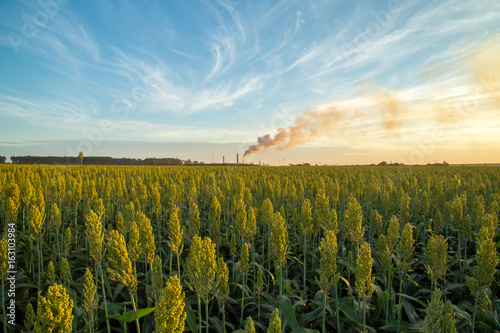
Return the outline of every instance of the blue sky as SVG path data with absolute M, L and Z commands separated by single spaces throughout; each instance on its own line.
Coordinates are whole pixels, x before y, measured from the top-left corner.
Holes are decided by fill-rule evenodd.
M 260 1 L 228 0 L 182 1 L 108 1 L 41 0 L 41 1 L 0 1 L 0 155 L 72 155 L 82 149 L 85 155 L 139 156 L 174 156 L 209 162 L 242 153 L 261 136 L 269 133 L 272 138 L 279 129 L 306 123 L 302 137 L 291 144 L 278 144 L 246 158 L 251 162 L 262 160 L 271 164 L 300 162 L 342 164 L 377 163 L 383 160 L 420 163 L 446 160 L 453 163 L 500 162 L 500 113 L 500 73 L 497 60 L 500 56 L 500 3 L 496 1 Z M 336 117 L 318 121 L 309 117 L 310 111 L 327 116 L 334 108 Z

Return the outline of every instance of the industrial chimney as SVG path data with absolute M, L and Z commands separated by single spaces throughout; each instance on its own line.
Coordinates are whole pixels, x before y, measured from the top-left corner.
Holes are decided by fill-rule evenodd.
M 237 152 L 236 157 L 236 164 L 239 164 L 239 155 Z
M 225 156 L 223 154 L 223 164 L 225 164 Z

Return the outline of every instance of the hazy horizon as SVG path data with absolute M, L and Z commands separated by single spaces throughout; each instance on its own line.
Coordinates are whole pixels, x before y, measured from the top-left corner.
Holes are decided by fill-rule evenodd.
M 36 2 L 7 0 L 0 4 L 0 155 L 43 155 L 76 156 L 81 149 L 84 154 L 119 157 L 173 157 L 210 162 L 247 153 L 246 161 L 255 163 L 368 164 L 382 161 L 421 164 L 446 161 L 451 164 L 500 163 L 500 3 L 496 1 L 468 2 L 447 0 L 442 2 L 401 0 L 381 1 L 285 1 L 257 3 L 240 0 L 151 1 L 139 4 L 132 1 L 96 1 L 44 0 Z
M 497 151 L 480 151 L 475 154 L 483 159 L 455 159 L 453 153 L 442 149 L 436 149 L 436 152 L 423 161 L 412 159 L 413 154 L 420 157 L 419 153 L 426 150 L 422 147 L 408 152 L 393 150 L 379 154 L 360 149 L 355 151 L 350 147 L 300 147 L 282 152 L 266 152 L 247 157 L 244 163 L 262 163 L 270 165 L 284 165 L 306 163 L 313 165 L 358 165 L 377 164 L 383 161 L 395 163 L 414 164 L 441 163 L 445 161 L 450 164 L 499 164 L 500 160 L 490 159 Z M 243 161 L 242 155 L 249 143 L 211 143 L 189 142 L 136 142 L 104 141 L 88 150 L 84 156 L 108 156 L 116 158 L 163 158 L 170 157 L 207 163 L 222 163 L 224 157 L 225 163 L 236 163 L 236 154 L 239 154 L 239 163 Z M 45 142 L 19 143 L 12 142 L 10 143 L 0 142 L 0 155 L 5 156 L 9 162 L 11 156 L 78 156 L 74 149 L 83 142 L 79 141 L 47 141 Z M 198 149 L 202 149 L 205 153 L 199 153 Z

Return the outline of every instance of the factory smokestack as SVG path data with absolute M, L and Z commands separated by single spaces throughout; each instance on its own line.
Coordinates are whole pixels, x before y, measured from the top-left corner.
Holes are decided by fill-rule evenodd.
M 239 155 L 237 152 L 236 157 L 236 164 L 239 164 Z
M 223 164 L 225 164 L 225 156 L 223 154 Z

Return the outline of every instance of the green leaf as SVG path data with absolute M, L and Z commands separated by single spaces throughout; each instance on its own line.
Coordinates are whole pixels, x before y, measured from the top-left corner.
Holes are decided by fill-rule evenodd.
M 346 304 L 340 304 L 339 307 L 339 309 L 343 312 L 347 319 L 357 323 L 361 323 L 362 321 L 359 317 L 357 311 L 353 311 L 355 310 Z M 359 327 L 362 324 L 358 324 Z
M 467 284 L 465 283 L 453 283 L 446 286 L 446 288 L 447 292 L 448 290 L 452 290 L 456 288 L 467 287 Z
M 400 332 L 424 332 L 425 322 L 421 321 L 415 324 L 411 324 L 406 322 L 401 322 L 400 325 Z M 398 330 L 398 322 L 394 321 L 380 328 L 382 331 L 397 332 Z
M 109 295 L 113 295 L 112 294 L 110 283 L 107 275 L 104 269 L 101 268 L 103 275 L 102 279 L 104 280 L 105 288 L 107 291 Z M 113 298 L 115 297 L 111 296 L 113 300 L 115 299 Z
M 274 269 L 277 276 L 276 277 L 276 283 L 278 283 L 278 286 L 279 284 L 281 273 L 279 270 L 279 266 L 276 259 L 275 261 L 274 259 Z
M 224 328 L 223 321 L 216 317 L 210 317 L 209 319 L 211 328 L 212 326 L 213 328 L 214 326 L 218 333 L 224 333 Z
M 195 314 L 190 305 L 189 302 L 185 301 L 185 310 L 187 314 L 186 318 L 186 322 L 187 322 L 189 327 L 192 332 L 198 332 L 198 326 Z
M 301 315 L 301 322 L 305 323 L 303 324 L 309 323 L 315 320 L 321 316 L 322 314 L 323 306 L 321 303 L 321 306 L 310 312 Z
M 420 321 L 420 317 L 417 314 L 415 309 L 408 301 L 404 300 L 402 300 L 402 304 L 409 319 L 412 324 L 414 324 Z
M 416 298 L 405 294 L 401 294 L 401 297 L 415 302 L 423 306 L 424 307 L 428 306 L 422 301 Z
M 125 322 L 129 323 L 135 321 L 135 314 L 133 310 L 131 310 L 122 315 L 118 314 L 110 315 L 106 318 L 110 319 L 114 319 Z M 145 308 L 141 309 L 137 309 L 137 318 L 139 319 L 147 315 L 155 310 L 155 308 Z
M 319 333 L 319 331 L 317 330 L 309 329 L 301 327 L 301 328 L 294 329 L 292 332 L 293 333 Z
M 277 298 L 279 299 L 278 300 L 280 305 L 280 311 L 284 317 L 286 321 L 290 326 L 292 330 L 298 329 L 299 327 L 295 314 L 295 311 L 293 310 L 291 302 L 289 298 L 283 295 L 282 295 Z
M 108 311 L 109 312 L 121 312 L 123 308 L 123 307 L 115 303 L 109 302 L 107 301 L 106 303 Z M 100 309 L 104 309 L 104 303 L 101 303 L 99 307 Z

